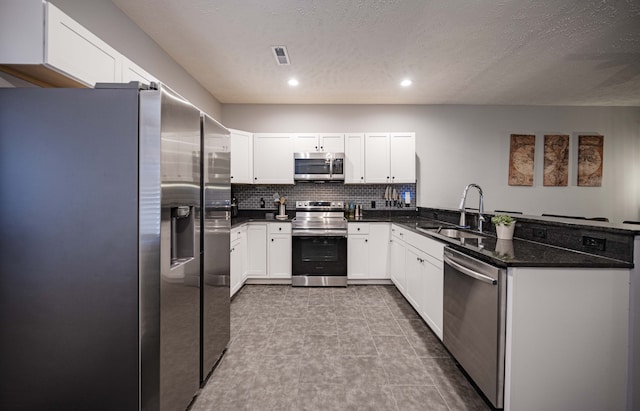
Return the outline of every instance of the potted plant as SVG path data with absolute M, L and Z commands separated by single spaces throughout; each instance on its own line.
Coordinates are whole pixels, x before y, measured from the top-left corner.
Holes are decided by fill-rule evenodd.
M 516 220 L 510 216 L 501 214 L 498 214 L 491 218 L 491 222 L 495 225 L 496 229 L 497 238 L 505 240 L 512 240 L 515 227 Z

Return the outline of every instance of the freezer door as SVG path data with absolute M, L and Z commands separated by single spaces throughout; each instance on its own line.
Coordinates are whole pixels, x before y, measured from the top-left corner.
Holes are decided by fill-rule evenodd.
M 200 111 L 170 89 L 162 87 L 157 91 L 140 91 L 141 130 L 141 146 L 146 140 L 150 143 L 159 136 L 161 190 L 160 195 L 160 298 L 159 304 L 160 410 L 185 409 L 199 389 L 200 351 L 200 213 L 200 179 Z M 141 292 L 152 292 L 154 287 L 145 287 L 141 280 Z M 142 147 L 140 155 L 145 155 Z M 145 347 L 145 340 L 140 344 Z
M 203 201 L 204 207 L 202 234 L 203 250 L 202 303 L 202 363 L 201 378 L 203 382 L 225 349 L 230 339 L 230 256 L 229 252 L 230 230 L 230 138 L 228 130 L 207 115 L 202 116 L 203 157 Z

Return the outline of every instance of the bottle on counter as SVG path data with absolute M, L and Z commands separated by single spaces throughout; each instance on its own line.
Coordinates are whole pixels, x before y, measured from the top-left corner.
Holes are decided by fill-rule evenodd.
M 261 198 L 260 201 L 260 208 L 265 208 L 265 202 L 264 198 Z

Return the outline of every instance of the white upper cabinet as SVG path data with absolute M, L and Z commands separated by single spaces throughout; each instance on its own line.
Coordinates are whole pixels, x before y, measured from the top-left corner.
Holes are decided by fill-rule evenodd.
M 293 134 L 292 133 L 293 149 L 294 152 L 312 152 L 319 151 L 320 144 L 319 143 L 319 135 L 311 133 L 297 133 Z
M 136 81 L 148 85 L 152 82 L 159 82 L 156 78 L 131 61 L 125 57 L 122 57 L 122 82 L 127 83 L 131 81 Z
M 362 184 L 366 182 L 364 176 L 365 170 L 364 166 L 365 162 L 365 137 L 364 133 L 346 133 L 344 137 L 345 167 L 345 184 Z
M 365 183 L 390 183 L 390 159 L 389 155 L 390 149 L 390 137 L 389 133 L 365 133 Z
M 11 74 L 41 86 L 72 87 L 92 86 L 101 82 L 107 83 L 137 81 L 147 84 L 158 80 L 121 54 L 52 4 L 41 0 L 0 0 L 0 65 Z
M 333 134 L 325 133 L 325 134 L 319 134 L 320 151 L 326 152 L 339 153 L 344 153 L 344 134 Z
M 231 151 L 231 183 L 238 184 L 252 184 L 254 180 L 253 179 L 253 135 L 254 134 L 234 129 L 230 129 Z
M 391 183 L 416 183 L 415 158 L 415 133 L 409 132 L 407 133 L 390 133 L 390 165 Z
M 92 87 L 99 82 L 120 82 L 122 74 L 122 55 L 51 4 L 47 3 L 45 63 L 51 67 L 61 71 L 87 85 Z
M 327 133 L 298 133 L 296 134 L 292 134 L 294 148 L 294 152 L 344 152 L 344 134 L 333 133 L 335 134 Z
M 294 168 L 293 165 L 293 146 L 290 135 L 286 133 L 256 133 L 253 140 L 254 160 L 253 158 L 254 184 L 294 184 L 293 175 Z
M 410 132 L 406 133 L 365 133 L 365 183 L 415 183 L 415 133 Z

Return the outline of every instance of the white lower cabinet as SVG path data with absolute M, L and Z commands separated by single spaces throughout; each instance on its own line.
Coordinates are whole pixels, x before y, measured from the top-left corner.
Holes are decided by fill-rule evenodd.
M 247 227 L 247 263 L 248 265 L 246 275 L 247 278 L 258 277 L 267 277 L 267 233 L 268 223 L 250 223 Z
M 291 223 L 250 222 L 233 229 L 231 233 L 231 296 L 241 287 L 247 279 L 291 279 L 291 255 L 292 251 L 291 232 Z
M 267 247 L 268 249 L 268 277 L 273 278 L 281 278 L 290 279 L 292 274 L 292 248 L 291 223 L 269 223 L 269 239 Z
M 364 279 L 367 275 L 369 266 L 368 255 L 368 235 L 353 235 L 349 234 L 347 241 L 348 245 L 347 246 L 347 266 L 348 279 Z
M 347 265 L 348 279 L 365 279 L 369 280 L 384 279 L 389 279 L 389 247 L 390 229 L 388 223 L 349 223 L 348 228 Z
M 444 281 L 442 255 L 444 247 L 443 243 L 410 231 L 392 224 L 391 248 L 391 279 L 398 289 L 426 322 L 438 337 L 442 340 L 443 314 L 443 303 Z
M 247 230 L 247 226 L 242 226 L 231 230 L 230 253 L 230 295 L 233 296 L 242 286 L 246 277 L 247 265 L 246 261 L 247 240 L 246 236 Z
M 444 286 L 443 265 L 442 260 L 438 260 L 427 254 L 421 252 L 421 266 L 422 288 L 419 304 L 419 313 L 432 329 L 437 336 L 442 340 L 443 336 L 443 294 Z
M 424 254 L 409 245 L 405 249 L 405 265 L 406 287 L 405 296 L 414 308 L 419 314 L 421 311 L 421 303 L 424 302 L 424 297 L 425 291 L 422 264 L 423 258 L 420 257 Z
M 405 245 L 400 236 L 392 231 L 392 235 L 390 245 L 390 267 L 391 279 L 394 284 L 403 295 L 405 294 L 406 284 L 406 271 L 405 267 L 406 263 L 405 256 Z

